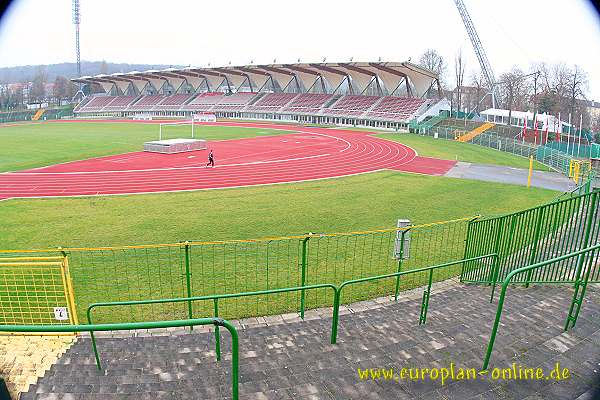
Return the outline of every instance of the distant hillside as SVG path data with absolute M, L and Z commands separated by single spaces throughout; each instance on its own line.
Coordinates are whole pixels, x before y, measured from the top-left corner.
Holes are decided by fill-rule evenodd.
M 0 68 L 0 83 L 15 83 L 27 81 L 32 81 L 40 67 L 45 69 L 47 76 L 47 81 L 52 82 L 58 76 L 64 76 L 68 78 L 76 77 L 77 72 L 76 63 L 59 63 L 61 64 L 41 65 L 34 65 Z M 123 63 L 119 64 L 106 62 L 105 69 L 107 73 L 111 73 L 137 71 L 141 71 L 153 69 L 162 69 L 176 66 L 157 64 L 153 65 L 147 64 L 127 64 Z M 102 72 L 102 61 L 82 61 L 81 67 L 83 76 L 90 75 L 96 75 Z

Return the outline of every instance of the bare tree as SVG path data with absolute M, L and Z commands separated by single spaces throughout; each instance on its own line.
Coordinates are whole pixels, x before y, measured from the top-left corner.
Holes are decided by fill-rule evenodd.
M 569 79 L 569 107 L 570 111 L 574 116 L 575 112 L 575 107 L 578 99 L 584 98 L 588 87 L 587 74 L 579 67 L 576 64 L 574 68 L 571 72 Z
M 540 87 L 541 92 L 538 98 L 539 111 L 555 114 L 561 113 L 565 119 L 570 114 L 572 117 L 572 121 L 578 121 L 578 116 L 583 115 L 584 126 L 591 126 L 592 122 L 584 100 L 588 89 L 587 73 L 580 66 L 569 67 L 563 63 L 558 63 L 552 65 L 540 64 L 537 69 L 541 72 Z
M 54 83 L 53 91 L 53 95 L 57 101 L 59 106 L 62 104 L 62 100 L 67 97 L 69 88 L 70 82 L 69 80 L 62 76 L 57 76 Z
M 529 106 L 531 88 L 531 84 L 528 79 L 525 78 L 524 73 L 519 69 L 514 66 L 511 71 L 505 73 L 500 76 L 498 82 L 497 91 L 499 102 L 504 108 L 509 110 L 508 123 L 511 124 L 512 110 L 526 110 Z
M 473 72 L 470 77 L 471 85 L 475 90 L 474 96 L 475 97 L 471 96 L 473 103 L 468 106 L 470 110 L 475 110 L 476 113 L 479 113 L 481 105 L 482 98 L 486 95 L 487 91 L 487 83 L 484 76 L 480 73 Z
M 45 86 L 47 82 L 47 75 L 44 67 L 40 67 L 37 72 L 35 77 L 34 77 L 29 95 L 30 100 L 41 102 L 46 98 L 46 90 Z
M 462 57 L 462 53 L 459 49 L 459 52 L 455 58 L 455 73 L 456 83 L 457 105 L 457 110 L 460 111 L 462 104 L 462 97 L 461 97 L 465 71 L 465 66 L 464 61 Z
M 446 63 L 444 59 L 436 50 L 432 49 L 427 49 L 421 56 L 419 60 L 419 65 L 420 65 L 435 72 L 438 76 L 439 81 L 442 88 L 446 87 L 445 86 L 445 77 L 447 69 Z
M 555 96 L 556 104 L 556 108 L 555 112 L 561 112 L 565 115 L 568 114 L 568 105 L 565 100 L 568 99 L 568 90 L 571 73 L 570 69 L 563 63 L 553 65 L 551 73 L 551 89 Z

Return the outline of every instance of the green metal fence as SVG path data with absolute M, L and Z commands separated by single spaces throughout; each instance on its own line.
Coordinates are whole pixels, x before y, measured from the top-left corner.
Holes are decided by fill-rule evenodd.
M 30 121 L 34 114 L 35 114 L 36 110 L 21 110 L 17 111 L 0 112 L 0 123 L 11 122 L 26 121 Z
M 499 268 L 495 270 L 475 262 L 467 263 L 461 274 L 461 281 L 494 284 L 498 281 L 504 280 L 512 270 L 576 251 L 587 246 L 600 242 L 600 190 L 564 198 L 541 206 L 519 212 L 494 218 L 490 218 L 473 221 L 469 224 L 465 252 L 465 258 L 491 253 L 499 253 Z M 576 269 L 573 263 L 568 262 L 554 263 L 525 275 L 520 275 L 512 281 L 526 284 L 533 283 L 558 283 L 575 282 Z M 600 282 L 600 266 L 594 265 L 590 275 L 590 282 Z
M 6 123 L 27 121 L 31 121 L 33 117 L 38 110 L 34 109 L 32 110 L 17 110 L 0 112 L 0 123 Z M 64 106 L 53 108 L 47 108 L 39 121 L 60 119 L 64 117 L 72 116 L 73 112 L 73 105 Z
M 469 217 L 463 219 L 399 229 L 393 228 L 374 231 L 331 234 L 312 234 L 282 238 L 213 242 L 187 242 L 161 245 L 133 246 L 88 249 L 84 248 L 59 249 L 68 255 L 78 314 L 83 315 L 91 303 L 204 296 L 257 291 L 331 283 L 336 285 L 348 280 L 428 266 L 462 258 Z M 241 298 L 228 298 L 219 301 L 219 314 L 227 319 L 295 312 L 302 313 L 306 309 L 332 305 L 332 299 L 326 288 L 308 291 L 290 292 Z M 185 318 L 189 313 L 189 305 L 184 303 L 139 305 L 134 314 L 125 308 L 101 309 L 95 315 L 95 322 L 139 321 Z M 349 302 L 395 293 L 395 286 L 385 282 L 372 282 L 359 288 L 349 287 L 343 298 Z M 212 315 L 213 305 L 209 302 L 195 302 L 191 307 L 194 315 Z M 57 249 L 26 252 L 0 250 L 0 254 L 23 254 L 56 255 Z M 399 259 L 397 245 L 403 233 L 407 243 L 403 259 Z M 399 290 L 407 290 L 423 283 L 408 280 L 401 282 Z M 447 269 L 435 279 L 444 279 L 461 272 L 459 267 L 452 270 Z
M 539 147 L 541 151 L 545 148 L 557 150 L 563 153 L 571 155 L 576 158 L 581 158 L 585 159 L 592 158 L 596 158 L 600 157 L 600 146 L 592 144 L 585 144 L 562 142 L 551 142 Z

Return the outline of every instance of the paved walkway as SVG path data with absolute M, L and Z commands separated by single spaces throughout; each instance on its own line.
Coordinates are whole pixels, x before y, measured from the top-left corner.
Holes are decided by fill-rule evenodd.
M 565 333 L 561 330 L 573 290 L 568 286 L 534 286 L 527 289 L 519 287 L 510 288 L 490 368 L 532 368 L 541 367 L 547 375 L 559 362 L 561 368 L 568 368 L 570 377 L 562 381 L 544 379 L 535 381 L 492 380 L 488 375 L 478 377 L 475 381 L 457 380 L 441 384 L 440 380 L 430 381 L 360 379 L 356 369 L 393 369 L 397 376 L 405 368 L 462 367 L 480 369 L 497 304 L 489 304 L 489 288 L 484 286 L 464 286 L 455 282 L 432 292 L 427 325 L 417 325 L 420 301 L 403 297 L 400 303 L 371 304 L 367 307 L 349 307 L 341 318 L 337 345 L 329 344 L 331 319 L 325 315 L 310 320 L 240 328 L 240 399 L 583 399 L 592 400 L 593 391 L 600 383 L 600 286 L 590 285 L 576 328 Z M 230 399 L 230 341 L 227 332 L 222 333 L 223 361 L 216 363 L 213 334 L 197 331 L 190 333 L 180 330 L 163 332 L 160 336 L 113 338 L 98 338 L 98 346 L 105 369 L 101 373 L 96 369 L 88 338 L 82 338 L 26 393 L 22 394 L 21 400 L 82 399 Z
M 528 170 L 511 167 L 482 164 L 476 164 L 465 162 L 459 162 L 444 175 L 449 177 L 513 184 L 526 186 L 528 178 Z M 564 192 L 574 189 L 575 185 L 573 181 L 558 172 L 540 171 L 533 170 L 532 179 L 532 186 Z
M 38 377 L 44 376 L 44 374 L 68 348 L 74 340 L 74 336 L 14 336 L 4 335 L 0 337 L 0 376 L 4 377 L 9 392 L 16 400 L 18 393 L 27 391 L 30 385 L 36 383 Z

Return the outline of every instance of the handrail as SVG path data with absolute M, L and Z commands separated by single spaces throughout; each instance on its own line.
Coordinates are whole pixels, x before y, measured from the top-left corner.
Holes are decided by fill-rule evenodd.
M 184 302 L 190 303 L 193 301 L 214 300 L 214 318 L 218 317 L 218 300 L 223 299 L 263 295 L 282 293 L 297 291 L 302 291 L 303 294 L 305 290 L 327 288 L 331 288 L 335 293 L 337 289 L 335 285 L 326 283 L 320 284 L 274 289 L 251 292 L 247 292 L 200 296 L 179 298 L 140 300 L 130 301 L 105 302 L 93 303 L 89 305 L 86 312 L 88 324 L 92 324 L 92 309 L 99 307 L 126 306 L 150 304 L 177 303 Z M 215 328 L 215 350 L 218 362 L 221 357 L 220 346 L 220 339 L 218 325 Z M 90 332 L 91 340 L 96 357 L 98 368 L 100 368 L 100 362 L 96 348 L 96 341 L 93 332 Z M 190 321 L 193 316 L 190 314 Z
M 198 319 L 175 320 L 163 321 L 124 323 L 83 325 L 3 325 L 0 327 L 2 331 L 9 332 L 79 332 L 86 331 L 92 333 L 96 331 L 130 330 L 193 326 L 198 325 L 208 325 L 223 326 L 230 332 L 232 340 L 232 399 L 239 400 L 239 339 L 237 331 L 232 323 L 226 320 L 219 318 L 200 318 Z M 97 361 L 98 359 L 97 350 L 94 348 Z
M 429 271 L 429 275 L 428 288 L 424 291 L 419 324 L 425 323 L 427 314 L 429 295 L 430 295 L 433 276 L 433 270 L 467 262 L 493 257 L 494 259 L 494 264 L 497 264 L 499 257 L 497 253 L 490 253 L 490 254 L 454 261 L 432 266 L 410 270 L 356 279 L 343 282 L 337 289 L 335 293 L 333 308 L 333 317 L 332 324 L 331 343 L 335 345 L 337 338 L 337 332 L 339 320 L 339 312 L 342 289 L 347 286 L 353 284 L 401 276 L 427 271 Z
M 483 365 L 483 370 L 487 370 L 492 351 L 501 317 L 507 288 L 511 280 L 515 275 L 542 267 L 554 263 L 568 259 L 577 256 L 585 254 L 589 252 L 593 252 L 600 249 L 600 242 L 598 244 L 584 248 L 584 249 L 534 264 L 516 269 L 510 272 L 506 277 L 502 285 L 502 288 L 498 302 L 497 310 L 494 323 L 490 337 Z

